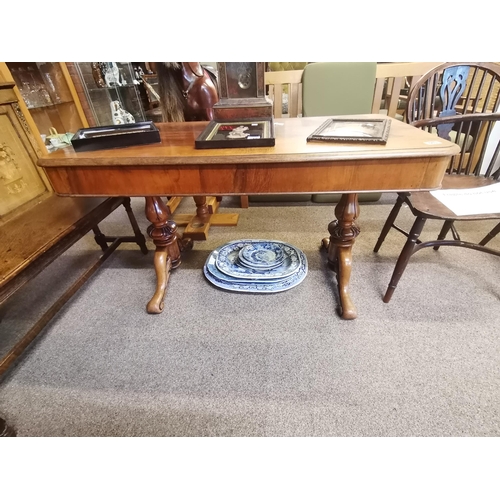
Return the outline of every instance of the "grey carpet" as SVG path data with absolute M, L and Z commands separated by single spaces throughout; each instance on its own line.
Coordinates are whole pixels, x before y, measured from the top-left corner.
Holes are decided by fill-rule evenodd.
M 339 320 L 333 274 L 326 267 L 326 255 L 317 249 L 333 216 L 333 207 L 308 203 L 291 206 L 253 206 L 246 210 L 237 208 L 237 198 L 224 198 L 222 211 L 241 213 L 237 228 L 211 228 L 208 242 L 196 242 L 194 250 L 184 256 L 182 266 L 171 275 L 164 314 L 148 316 L 144 307 L 154 291 L 153 252 L 144 257 L 133 243 L 123 245 L 48 326 L 15 367 L 0 380 L 0 413 L 23 436 L 500 436 L 499 258 L 456 248 L 422 250 L 413 257 L 389 305 L 381 300 L 404 239 L 392 230 L 377 256 L 372 250 L 395 196 L 385 194 L 379 202 L 362 205 L 359 223 L 362 232 L 355 245 L 351 292 L 360 316 L 354 321 Z M 245 237 L 268 238 L 286 241 L 301 248 L 307 255 L 310 270 L 304 282 L 290 291 L 270 295 L 237 294 L 217 289 L 205 280 L 201 268 L 210 251 L 227 241 Z M 23 292 L 0 307 L 0 356 L 13 342 L 98 252 L 90 233 L 33 281 Z M 118 210 L 101 225 L 106 234 L 130 234 L 125 212 Z M 457 227 L 464 237 L 478 242 L 494 224 L 482 222 Z M 134 199 L 133 206 L 142 230 L 147 229 L 143 199 Z M 435 237 L 439 227 L 431 222 L 423 233 Z M 185 199 L 180 212 L 195 210 L 191 199 Z M 400 220 L 411 221 L 406 208 Z M 491 246 L 500 248 L 500 237 Z

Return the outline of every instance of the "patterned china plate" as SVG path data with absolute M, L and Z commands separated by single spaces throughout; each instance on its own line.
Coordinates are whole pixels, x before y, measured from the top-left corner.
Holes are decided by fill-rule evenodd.
M 279 243 L 282 247 L 285 257 L 282 263 L 278 267 L 271 269 L 257 269 L 242 266 L 239 262 L 239 253 L 244 246 L 255 243 L 269 240 L 236 240 L 222 246 L 212 252 L 216 260 L 216 267 L 224 274 L 236 278 L 257 280 L 277 278 L 284 278 L 293 274 L 298 270 L 301 262 L 300 255 L 303 254 L 300 250 L 286 243 L 275 241 L 272 243 Z
M 258 268 L 269 268 L 276 267 L 284 261 L 285 257 L 285 253 L 282 244 L 279 244 L 272 241 L 263 241 L 246 245 L 239 251 L 239 260 L 248 266 Z
M 227 290 L 248 293 L 275 293 L 288 290 L 300 284 L 305 278 L 307 274 L 308 268 L 307 260 L 304 254 L 301 252 L 298 257 L 299 265 L 296 272 L 286 277 L 278 279 L 254 280 L 250 279 L 242 280 L 237 280 L 221 273 L 216 265 L 216 258 L 213 251 L 205 262 L 204 271 L 205 276 L 209 282 L 218 287 Z
M 265 270 L 274 269 L 280 266 L 284 262 L 275 263 L 274 265 L 261 267 L 256 266 L 252 264 L 248 263 L 243 260 L 242 260 L 240 256 L 238 256 L 237 263 L 243 267 L 255 270 Z

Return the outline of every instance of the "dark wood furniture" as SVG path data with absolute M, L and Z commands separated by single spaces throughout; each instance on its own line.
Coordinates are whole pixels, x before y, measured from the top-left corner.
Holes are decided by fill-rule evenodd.
M 24 336 L 0 361 L 0 377 L 29 345 L 53 316 L 121 242 L 135 240 L 146 253 L 145 237 L 140 233 L 130 207 L 130 198 L 64 198 L 56 195 L 42 171 L 36 165 L 38 157 L 46 150 L 41 140 L 34 120 L 24 104 L 14 83 L 0 81 L 0 304 L 19 291 L 13 299 L 22 301 L 22 287 L 86 233 L 93 229 L 98 243 L 105 252 L 100 260 L 85 273 L 66 293 L 62 295 Z M 135 234 L 133 238 L 108 238 L 100 232 L 98 224 L 122 204 L 127 211 Z M 11 435 L 13 431 L 0 418 L 0 436 Z M 4 73 L 5 63 L 0 63 L 0 80 Z
M 95 272 L 119 245 L 124 242 L 136 242 L 144 254 L 148 253 L 145 238 L 140 231 L 130 206 L 130 198 L 124 197 L 104 198 L 66 198 L 52 195 L 34 206 L 30 210 L 0 226 L 2 237 L 0 241 L 0 304 L 6 301 L 50 264 L 91 230 L 95 233 L 95 240 L 104 253 L 56 302 L 32 328 L 0 362 L 0 376 L 4 373 L 13 362 L 71 297 Z M 128 237 L 123 236 L 115 237 L 105 236 L 100 230 L 98 224 L 120 206 L 125 208 L 135 235 Z
M 500 103 L 500 65 L 493 63 L 444 63 L 426 73 L 410 91 L 405 116 L 411 125 L 438 134 L 434 137 L 450 140 L 461 146 L 461 153 L 450 161 L 443 183 L 443 189 L 469 189 L 488 185 L 499 180 L 500 170 L 494 163 L 499 160 L 500 141 L 492 136 L 493 127 L 500 119 L 499 107 Z M 477 215 L 458 216 L 428 192 L 418 193 L 400 192 L 397 201 L 384 225 L 374 250 L 377 253 L 390 229 L 395 228 L 406 236 L 407 240 L 398 259 L 390 282 L 383 300 L 389 302 L 412 255 L 423 248 L 433 247 L 436 251 L 441 246 L 459 246 L 500 256 L 500 252 L 483 246 L 500 232 L 500 223 L 479 243 L 462 241 L 454 225 L 456 221 L 466 221 L 500 219 L 500 212 Z M 443 227 L 436 240 L 422 242 L 419 238 L 427 219 L 443 220 Z M 416 218 L 409 233 L 396 225 L 395 221 L 403 203 L 407 204 Z M 451 230 L 452 239 L 444 239 Z M 488 146 L 493 154 L 487 154 Z
M 160 196 L 196 196 L 201 199 L 209 195 L 240 195 L 244 194 L 337 192 L 344 193 L 335 210 L 336 220 L 329 225 L 330 238 L 327 242 L 329 263 L 337 272 L 342 318 L 353 319 L 357 313 L 348 291 L 351 268 L 351 250 L 359 230 L 354 222 L 360 213 L 356 193 L 374 191 L 415 191 L 439 188 L 450 157 L 459 152 L 459 147 L 447 141 L 432 141 L 434 136 L 393 119 L 390 135 L 386 145 L 316 143 L 306 143 L 306 137 L 324 122 L 324 117 L 281 119 L 282 126 L 276 127 L 276 143 L 275 147 L 214 150 L 195 150 L 193 141 L 206 126 L 207 122 L 159 123 L 162 144 L 77 154 L 70 147 L 45 156 L 38 161 L 58 194 L 69 196 L 146 196 L 146 216 L 151 223 L 148 232 L 156 245 L 155 264 L 157 283 L 156 292 L 146 308 L 151 313 L 162 313 L 167 282 L 171 269 L 180 266 L 183 246 L 177 232 L 177 226 L 170 218 L 170 213 Z M 201 223 L 210 219 L 208 212 L 199 219 Z M 379 115 L 356 115 L 372 119 Z
M 147 250 L 145 238 L 140 231 L 130 206 L 130 197 L 98 198 L 66 198 L 53 195 L 44 199 L 27 211 L 0 226 L 2 237 L 0 241 L 0 304 L 10 298 L 58 257 L 91 230 L 94 232 L 96 242 L 104 252 L 54 303 L 10 350 L 0 361 L 0 377 L 7 371 L 55 315 L 116 249 L 122 242 L 136 242 L 145 255 Z M 128 237 L 123 236 L 115 237 L 105 236 L 100 230 L 98 224 L 120 206 L 125 208 L 135 235 Z M 6 426 L 2 429 L 3 423 L 0 418 L 0 434 L 12 435 Z

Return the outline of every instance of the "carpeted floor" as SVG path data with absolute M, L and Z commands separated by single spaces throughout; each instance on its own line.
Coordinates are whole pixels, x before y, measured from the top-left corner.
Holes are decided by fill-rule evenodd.
M 359 312 L 355 321 L 339 320 L 333 274 L 326 267 L 326 256 L 318 247 L 334 214 L 331 206 L 307 203 L 284 206 L 251 205 L 250 209 L 238 209 L 238 198 L 224 198 L 222 211 L 241 213 L 237 228 L 211 228 L 209 239 L 184 256 L 182 266 L 171 275 L 164 314 L 148 315 L 144 309 L 154 290 L 153 251 L 145 257 L 134 244 L 124 244 L 49 325 L 16 366 L 0 380 L 0 414 L 23 436 L 500 436 L 500 290 L 498 257 L 456 248 L 421 251 L 413 257 L 389 305 L 381 300 L 404 240 L 393 230 L 377 255 L 372 250 L 395 196 L 385 194 L 379 202 L 362 205 L 359 223 L 362 232 L 355 243 L 351 293 Z M 290 291 L 270 295 L 237 294 L 216 289 L 205 280 L 201 268 L 211 250 L 228 241 L 244 237 L 267 238 L 286 241 L 301 248 L 307 255 L 310 271 L 302 284 Z M 81 272 L 82 265 L 95 257 L 98 249 L 90 233 L 33 281 L 23 292 L 0 307 L 0 356 L 6 351 L 42 310 Z M 101 225 L 104 233 L 130 234 L 124 211 L 118 210 Z M 457 227 L 464 237 L 478 242 L 494 224 L 476 223 Z M 145 233 L 144 200 L 136 198 L 132 203 L 139 223 Z M 194 211 L 194 201 L 185 198 L 180 212 Z M 437 235 L 438 226 L 430 222 L 424 234 Z M 411 221 L 406 208 L 400 219 Z M 500 237 L 490 245 L 500 248 Z

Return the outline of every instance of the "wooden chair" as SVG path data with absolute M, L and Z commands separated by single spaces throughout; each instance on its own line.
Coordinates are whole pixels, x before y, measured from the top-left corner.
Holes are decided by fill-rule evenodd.
M 268 97 L 273 101 L 273 117 L 278 118 L 285 116 L 292 118 L 302 115 L 302 84 L 301 82 L 303 70 L 290 70 L 286 71 L 275 71 L 265 72 L 265 84 L 268 90 Z M 287 102 L 286 113 L 283 113 L 284 109 L 284 95 Z
M 500 175 L 500 141 L 494 127 L 500 120 L 500 95 L 500 65 L 493 63 L 443 63 L 424 75 L 410 92 L 406 109 L 406 119 L 408 123 L 431 132 L 444 139 L 453 141 L 461 146 L 461 153 L 452 159 L 443 180 L 442 189 L 456 189 L 465 190 L 486 186 L 498 182 Z M 500 231 L 500 223 L 479 243 L 474 243 L 462 241 L 454 225 L 455 221 L 466 221 L 500 219 L 500 213 L 458 216 L 429 192 L 415 193 L 398 193 L 398 198 L 382 230 L 374 249 L 377 253 L 391 227 L 406 235 L 407 240 L 398 259 L 390 282 L 383 300 L 389 302 L 411 256 L 418 251 L 432 246 L 436 251 L 441 246 L 456 246 L 473 249 L 499 256 L 500 252 L 484 246 Z M 419 238 L 427 219 L 442 220 L 443 226 L 436 240 L 423 242 Z M 416 218 L 409 233 L 396 225 L 395 221 L 404 202 Z M 452 239 L 444 239 L 451 230 Z

